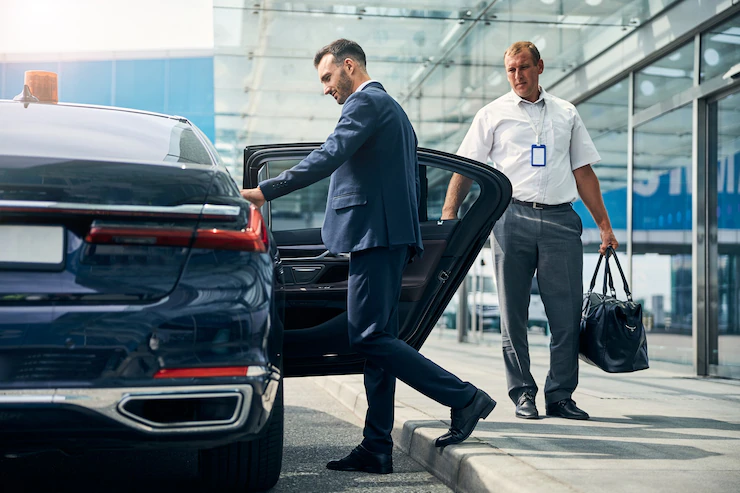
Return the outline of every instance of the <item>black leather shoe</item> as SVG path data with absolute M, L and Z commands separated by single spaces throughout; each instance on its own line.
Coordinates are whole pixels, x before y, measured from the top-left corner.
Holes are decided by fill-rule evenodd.
M 535 404 L 534 396 L 528 392 L 524 392 L 519 398 L 516 407 L 515 415 L 517 418 L 528 419 L 539 419 L 539 414 Z
M 547 405 L 546 412 L 547 416 L 556 417 L 560 417 L 568 419 L 583 420 L 589 419 L 589 415 L 584 411 L 578 408 L 573 400 L 569 398 Z
M 477 424 L 478 420 L 487 418 L 497 403 L 479 388 L 472 402 L 464 408 L 451 410 L 451 425 L 448 432 L 435 440 L 435 447 L 443 447 L 461 442 L 468 438 Z
M 347 456 L 339 460 L 331 461 L 326 464 L 327 469 L 341 471 L 355 471 L 379 474 L 388 474 L 393 472 L 392 459 L 392 454 L 374 453 L 359 445 Z

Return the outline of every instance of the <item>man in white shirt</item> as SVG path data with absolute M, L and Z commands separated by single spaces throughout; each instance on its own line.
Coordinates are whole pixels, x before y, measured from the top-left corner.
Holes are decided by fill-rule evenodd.
M 526 419 L 539 419 L 535 398 L 538 388 L 530 372 L 527 333 L 527 323 L 531 284 L 535 271 L 551 331 L 551 360 L 545 386 L 546 415 L 574 419 L 589 419 L 588 414 L 576 406 L 571 396 L 578 383 L 579 324 L 583 290 L 582 283 L 583 256 L 581 220 L 570 204 L 580 196 L 592 215 L 601 235 L 600 253 L 609 246 L 618 247 L 603 200 L 598 179 L 590 166 L 601 159 L 573 104 L 546 93 L 537 82 L 545 66 L 535 45 L 530 42 L 516 42 L 504 54 L 505 67 L 512 90 L 484 107 L 477 113 L 458 151 L 459 155 L 485 163 L 489 161 L 511 181 L 513 189 L 512 203 L 494 227 L 494 257 L 501 315 L 502 342 L 510 398 L 516 405 L 515 416 Z M 451 178 L 441 219 L 454 219 L 472 183 L 471 179 L 456 174 Z

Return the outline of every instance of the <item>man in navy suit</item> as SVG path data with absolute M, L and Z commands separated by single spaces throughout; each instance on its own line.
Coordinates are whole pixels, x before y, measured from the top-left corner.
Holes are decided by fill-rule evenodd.
M 461 442 L 470 436 L 479 419 L 485 419 L 496 404 L 487 394 L 443 369 L 397 338 L 399 327 L 398 308 L 403 270 L 411 258 L 422 255 L 423 248 L 418 215 L 420 188 L 416 135 L 406 113 L 378 82 L 371 80 L 366 70 L 366 55 L 357 43 L 341 38 L 318 51 L 313 61 L 326 94 L 331 95 L 343 108 L 338 124 L 325 143 L 292 168 L 271 179 L 261 182 L 257 188 L 242 190 L 242 196 L 257 206 L 331 176 L 322 236 L 325 245 L 333 254 L 350 252 L 347 306 L 350 347 L 366 358 L 364 378 L 368 404 L 363 441 L 347 457 L 327 464 L 328 469 L 385 474 L 392 472 L 392 430 L 394 418 L 394 395 L 396 378 L 452 409 L 450 430 L 434 443 L 440 447 Z

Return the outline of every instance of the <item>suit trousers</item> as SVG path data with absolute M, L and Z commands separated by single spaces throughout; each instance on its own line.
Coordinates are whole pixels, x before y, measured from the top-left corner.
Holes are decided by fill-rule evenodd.
M 538 389 L 530 371 L 527 331 L 528 313 L 532 280 L 536 270 L 540 293 L 551 331 L 550 366 L 545 385 L 545 402 L 551 404 L 570 397 L 578 384 L 579 325 L 583 291 L 582 272 L 583 268 L 582 225 L 580 218 L 570 205 L 549 209 L 539 209 L 512 203 L 494 227 L 494 259 L 501 318 L 502 343 L 509 397 L 516 403 L 524 391 L 536 395 Z
M 391 453 L 393 446 L 391 435 L 394 418 L 394 398 L 396 378 L 445 406 L 460 408 L 465 406 L 475 397 L 476 387 L 441 368 L 399 338 L 399 317 L 398 308 L 401 290 L 402 273 L 410 257 L 410 248 L 406 245 L 399 247 L 379 247 L 350 253 L 347 307 L 349 339 L 352 349 L 365 357 L 364 380 L 368 404 L 362 446 L 375 453 Z

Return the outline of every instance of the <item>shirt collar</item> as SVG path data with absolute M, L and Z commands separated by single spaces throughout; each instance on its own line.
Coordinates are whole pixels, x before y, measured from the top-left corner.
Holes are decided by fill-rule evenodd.
M 379 82 L 377 81 L 372 79 L 367 81 L 366 81 L 359 86 L 358 87 L 355 91 L 355 92 L 359 92 L 363 90 L 365 86 L 366 86 L 371 83 L 375 82 Z
M 531 102 L 520 97 L 516 93 L 513 89 L 510 92 L 511 95 L 515 103 L 518 104 L 521 102 L 525 102 L 531 104 L 536 104 L 540 102 L 540 101 L 544 101 L 548 94 L 542 86 L 538 86 L 540 93 L 539 98 L 535 102 Z

